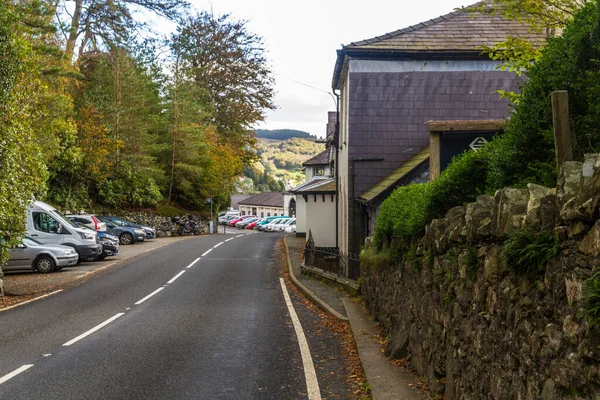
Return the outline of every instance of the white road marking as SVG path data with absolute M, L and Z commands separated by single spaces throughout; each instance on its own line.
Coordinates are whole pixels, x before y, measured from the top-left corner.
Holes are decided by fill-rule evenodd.
M 163 287 L 161 287 L 159 288 L 142 299 L 135 303 L 133 304 L 137 305 L 141 304 L 159 292 L 165 288 Z
M 224 241 L 227 242 L 232 240 L 235 238 L 232 238 L 234 237 L 230 238 Z
M 185 270 L 183 270 L 181 271 L 170 280 L 166 283 L 170 284 L 172 283 L 177 279 L 184 273 L 185 273 Z
M 112 322 L 123 315 L 125 314 L 123 313 L 119 313 L 114 316 L 110 318 L 102 323 L 75 338 L 62 345 L 65 346 L 69 346 L 82 339 L 93 333 Z
M 191 263 L 191 264 L 186 267 L 186 269 L 189 269 L 197 263 L 200 259 L 201 258 L 198 258 Z
M 213 246 L 213 249 L 218 247 L 224 243 L 225 242 L 221 242 L 217 244 L 218 245 Z
M 283 278 L 280 278 L 280 282 L 281 286 L 288 310 L 290 314 L 297 337 L 301 353 L 305 375 L 305 377 L 309 400 L 321 400 L 320 390 L 316 374 L 309 347 L 301 325 L 290 298 Z
M 33 364 L 26 364 L 28 365 L 24 365 L 10 373 L 0 378 L 0 384 L 4 383 L 5 382 L 19 374 L 34 366 Z
M 208 250 L 200 256 L 202 256 L 202 257 L 206 255 L 212 251 L 212 248 Z
M 34 301 L 40 300 L 44 298 L 48 297 L 63 291 L 62 289 L 55 291 L 35 298 L 12 306 L 1 309 L 0 310 L 0 311 L 4 311 L 12 309 L 30 303 Z

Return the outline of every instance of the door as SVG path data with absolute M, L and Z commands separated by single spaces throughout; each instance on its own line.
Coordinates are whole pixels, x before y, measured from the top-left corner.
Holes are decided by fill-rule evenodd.
M 29 235 L 44 244 L 61 244 L 63 240 L 63 235 L 61 234 L 65 229 L 56 219 L 47 213 L 34 211 L 32 213 L 33 225 L 34 231 Z

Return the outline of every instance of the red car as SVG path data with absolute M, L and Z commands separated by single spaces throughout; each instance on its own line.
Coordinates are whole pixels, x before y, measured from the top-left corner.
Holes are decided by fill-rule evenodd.
M 264 219 L 259 219 L 256 221 L 252 222 L 246 226 L 246 229 L 254 229 L 254 228 L 258 222 L 262 221 Z
M 256 216 L 252 215 L 245 215 L 247 216 L 242 216 L 238 218 L 233 219 L 230 221 L 228 221 L 228 224 L 231 226 L 235 226 L 236 223 L 240 221 L 244 220 L 248 218 L 256 218 Z

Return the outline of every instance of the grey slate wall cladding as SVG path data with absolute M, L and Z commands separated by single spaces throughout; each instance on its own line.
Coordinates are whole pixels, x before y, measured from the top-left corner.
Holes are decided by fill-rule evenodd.
M 424 123 L 431 120 L 500 119 L 508 116 L 510 109 L 507 101 L 502 99 L 494 92 L 500 89 L 518 92 L 520 79 L 515 73 L 501 71 L 480 72 L 425 72 L 391 73 L 354 73 L 350 74 L 349 133 L 349 158 L 385 157 L 383 162 L 370 162 L 356 167 L 354 183 L 355 197 L 359 196 L 388 175 L 429 143 L 429 135 Z

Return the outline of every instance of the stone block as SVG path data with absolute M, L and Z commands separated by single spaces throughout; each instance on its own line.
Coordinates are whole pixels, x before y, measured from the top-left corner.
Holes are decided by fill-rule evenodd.
M 493 209 L 491 224 L 492 234 L 497 237 L 505 237 L 521 229 L 526 217 L 529 193 L 528 189 L 524 189 L 504 188 L 496 192 L 495 197 L 495 206 Z

